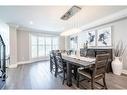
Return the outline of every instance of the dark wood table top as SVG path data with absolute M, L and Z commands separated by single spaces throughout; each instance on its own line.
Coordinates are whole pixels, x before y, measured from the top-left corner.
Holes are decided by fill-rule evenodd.
M 71 56 L 62 54 L 62 56 L 63 60 L 64 60 L 72 64 L 74 64 L 78 66 L 85 66 L 83 67 L 95 64 L 95 58 L 93 58 L 81 57 Z

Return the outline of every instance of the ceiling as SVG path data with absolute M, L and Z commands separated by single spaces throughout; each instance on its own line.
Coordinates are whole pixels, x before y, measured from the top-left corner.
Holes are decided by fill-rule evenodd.
M 127 6 L 80 6 L 82 9 L 75 15 L 68 20 L 66 21 L 60 19 L 63 14 L 71 8 L 71 6 L 0 6 L 0 19 L 7 23 L 15 24 L 19 26 L 19 28 L 26 28 L 38 30 L 43 31 L 47 31 L 55 33 L 60 33 L 67 30 L 72 28 L 75 27 L 80 27 L 90 23 L 94 21 L 107 16 L 114 13 L 124 9 L 127 8 Z

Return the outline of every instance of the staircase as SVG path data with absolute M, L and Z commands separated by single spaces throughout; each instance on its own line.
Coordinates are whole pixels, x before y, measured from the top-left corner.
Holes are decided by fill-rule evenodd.
M 6 82 L 6 61 L 5 57 L 6 55 L 5 48 L 5 44 L 0 34 L 0 88 L 1 90 L 4 86 Z

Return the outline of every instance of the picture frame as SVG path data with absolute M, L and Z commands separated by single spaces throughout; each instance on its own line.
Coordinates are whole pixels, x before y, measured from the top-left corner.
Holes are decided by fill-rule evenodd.
M 87 31 L 87 38 L 88 46 L 91 47 L 95 47 L 96 45 L 96 31 L 94 30 L 90 31 Z
M 98 29 L 97 32 L 97 46 L 100 47 L 111 47 L 112 45 L 112 34 L 111 27 L 105 27 L 107 28 Z

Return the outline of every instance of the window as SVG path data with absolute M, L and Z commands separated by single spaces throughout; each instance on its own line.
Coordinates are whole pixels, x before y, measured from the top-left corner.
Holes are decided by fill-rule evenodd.
M 44 56 L 48 56 L 51 50 L 55 50 L 58 49 L 58 37 L 53 37 L 39 36 L 33 36 L 32 34 L 31 39 L 32 43 L 31 41 L 32 45 L 32 52 L 31 50 L 32 54 L 32 58 L 35 58 Z
M 52 40 L 52 48 L 53 50 L 57 50 L 58 48 L 58 37 L 53 37 Z
M 39 49 L 38 54 L 40 56 L 45 56 L 45 38 L 43 37 L 39 37 L 38 40 L 38 51 Z
M 30 37 L 32 38 L 32 58 L 36 58 L 37 56 L 37 37 L 35 36 Z
M 46 37 L 46 56 L 49 55 L 50 52 L 52 47 L 52 38 L 50 37 Z

